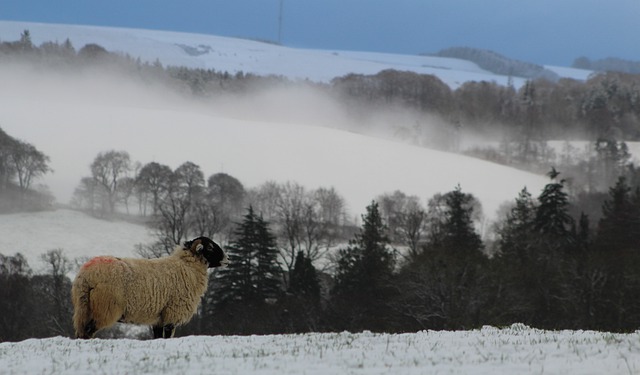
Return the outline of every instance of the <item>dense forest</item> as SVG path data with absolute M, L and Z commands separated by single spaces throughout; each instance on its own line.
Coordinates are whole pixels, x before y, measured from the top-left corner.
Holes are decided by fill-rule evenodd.
M 402 332 L 429 329 L 469 329 L 487 324 L 500 326 L 518 322 L 537 327 L 634 331 L 640 326 L 640 170 L 632 162 L 625 142 L 640 139 L 640 76 L 612 73 L 597 74 L 585 82 L 563 79 L 553 82 L 542 79 L 532 80 L 519 89 L 488 82 L 467 82 L 454 91 L 434 76 L 387 70 L 371 76 L 351 75 L 335 79 L 329 84 L 289 81 L 281 77 L 267 77 L 149 64 L 89 44 L 76 51 L 69 41 L 34 46 L 26 30 L 18 42 L 0 42 L 0 63 L 24 62 L 74 72 L 99 66 L 120 71 L 141 82 L 160 82 L 186 95 L 213 100 L 219 95 L 242 93 L 272 85 L 306 85 L 339 97 L 354 117 L 365 116 L 369 107 L 403 108 L 441 119 L 439 131 L 421 139 L 420 122 L 397 129 L 399 136 L 413 139 L 418 144 L 455 150 L 461 131 L 494 137 L 498 146 L 469 150 L 473 155 L 547 174 L 550 182 L 539 192 L 522 191 L 501 214 L 494 227 L 481 237 L 476 226 L 482 203 L 458 186 L 422 205 L 419 198 L 399 191 L 376 196 L 358 221 L 350 220 L 339 192 L 325 186 L 310 190 L 292 182 L 284 184 L 269 182 L 249 189 L 228 173 L 216 173 L 206 178 L 199 166 L 187 160 L 174 170 L 158 161 L 138 166 L 125 151 L 100 151 L 90 165 L 90 174 L 79 181 L 72 206 L 99 217 L 133 214 L 153 228 L 157 241 L 137 247 L 142 257 L 163 256 L 178 243 L 202 234 L 221 242 L 230 255 L 231 267 L 210 275 L 210 287 L 194 320 L 177 334 L 248 334 L 352 330 Z M 62 249 L 52 249 L 41 257 L 50 268 L 47 274 L 34 274 L 22 254 L 0 255 L 0 341 L 71 334 L 70 273 L 75 266 Z M 22 209 L 44 208 L 51 204 L 44 192 L 31 199 L 33 180 L 50 171 L 47 156 L 27 143 L 0 132 L 0 202 L 37 201 L 38 205 L 25 205 Z M 586 140 L 592 147 L 588 154 L 553 155 L 546 141 L 566 138 Z M 20 167 L 25 154 L 37 162 L 29 170 Z

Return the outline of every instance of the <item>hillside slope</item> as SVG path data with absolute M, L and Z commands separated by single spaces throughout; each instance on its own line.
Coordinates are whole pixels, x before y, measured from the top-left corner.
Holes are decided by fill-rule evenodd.
M 347 120 L 330 100 L 302 92 L 269 91 L 260 96 L 217 102 L 216 106 L 195 104 L 152 88 L 137 86 L 118 77 L 75 79 L 18 69 L 0 72 L 0 119 L 1 126 L 10 135 L 28 141 L 50 157 L 54 173 L 45 176 L 44 181 L 61 203 L 67 203 L 81 178 L 90 174 L 89 166 L 99 152 L 115 149 L 128 151 L 132 159 L 143 164 L 154 161 L 176 167 L 188 160 L 200 165 L 206 177 L 217 172 L 225 172 L 237 178 L 247 187 L 255 187 L 269 180 L 281 182 L 295 181 L 309 188 L 334 187 L 345 197 L 350 215 L 359 216 L 377 195 L 398 190 L 420 197 L 424 202 L 435 194 L 450 191 L 460 184 L 463 190 L 477 195 L 484 207 L 484 213 L 491 219 L 501 203 L 513 200 L 525 185 L 536 195 L 547 181 L 545 177 L 460 155 L 427 149 L 332 128 Z
M 507 75 L 494 74 L 469 61 L 444 57 L 327 50 L 299 49 L 250 40 L 207 35 L 150 30 L 71 25 L 63 25 L 5 21 L 0 21 L 0 39 L 6 41 L 18 40 L 23 30 L 29 30 L 34 44 L 38 45 L 46 41 L 64 42 L 68 38 L 77 49 L 89 43 L 96 43 L 110 51 L 119 52 L 149 62 L 159 61 L 165 65 L 210 69 L 232 73 L 241 72 L 263 75 L 277 75 L 292 78 L 323 82 L 351 73 L 374 74 L 386 69 L 393 69 L 435 75 L 452 88 L 456 88 L 468 81 L 494 81 L 505 86 L 510 79 Z M 592 72 L 581 69 L 544 67 L 563 77 L 584 79 Z M 526 78 L 514 76 L 511 81 L 514 86 L 519 87 L 525 82 Z

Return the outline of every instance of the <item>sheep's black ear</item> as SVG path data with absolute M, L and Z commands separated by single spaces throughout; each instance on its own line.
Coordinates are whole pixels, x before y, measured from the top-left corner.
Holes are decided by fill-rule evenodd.
M 195 251 L 196 249 L 196 253 L 198 254 L 202 253 L 203 247 L 204 249 L 204 247 L 201 243 L 197 245 Z

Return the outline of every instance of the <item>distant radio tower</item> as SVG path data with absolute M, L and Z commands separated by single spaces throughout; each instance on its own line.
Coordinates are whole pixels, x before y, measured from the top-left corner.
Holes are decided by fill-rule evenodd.
M 278 27 L 278 43 L 281 44 L 282 44 L 282 32 L 283 12 L 283 6 L 284 0 L 280 0 L 279 3 L 279 8 Z

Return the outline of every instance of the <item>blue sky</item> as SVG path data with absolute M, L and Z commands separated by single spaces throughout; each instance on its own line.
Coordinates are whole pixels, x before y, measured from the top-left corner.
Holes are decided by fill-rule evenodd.
M 510 57 L 538 63 L 569 66 L 579 55 L 597 59 L 611 56 L 640 61 L 640 0 L 283 0 L 282 44 L 310 48 L 359 50 L 414 54 L 435 51 L 452 46 L 468 46 L 493 50 Z M 278 20 L 280 0 L 120 0 L 101 1 L 91 0 L 2 0 L 0 4 L 0 19 L 26 21 L 159 29 L 273 40 L 278 40 Z

